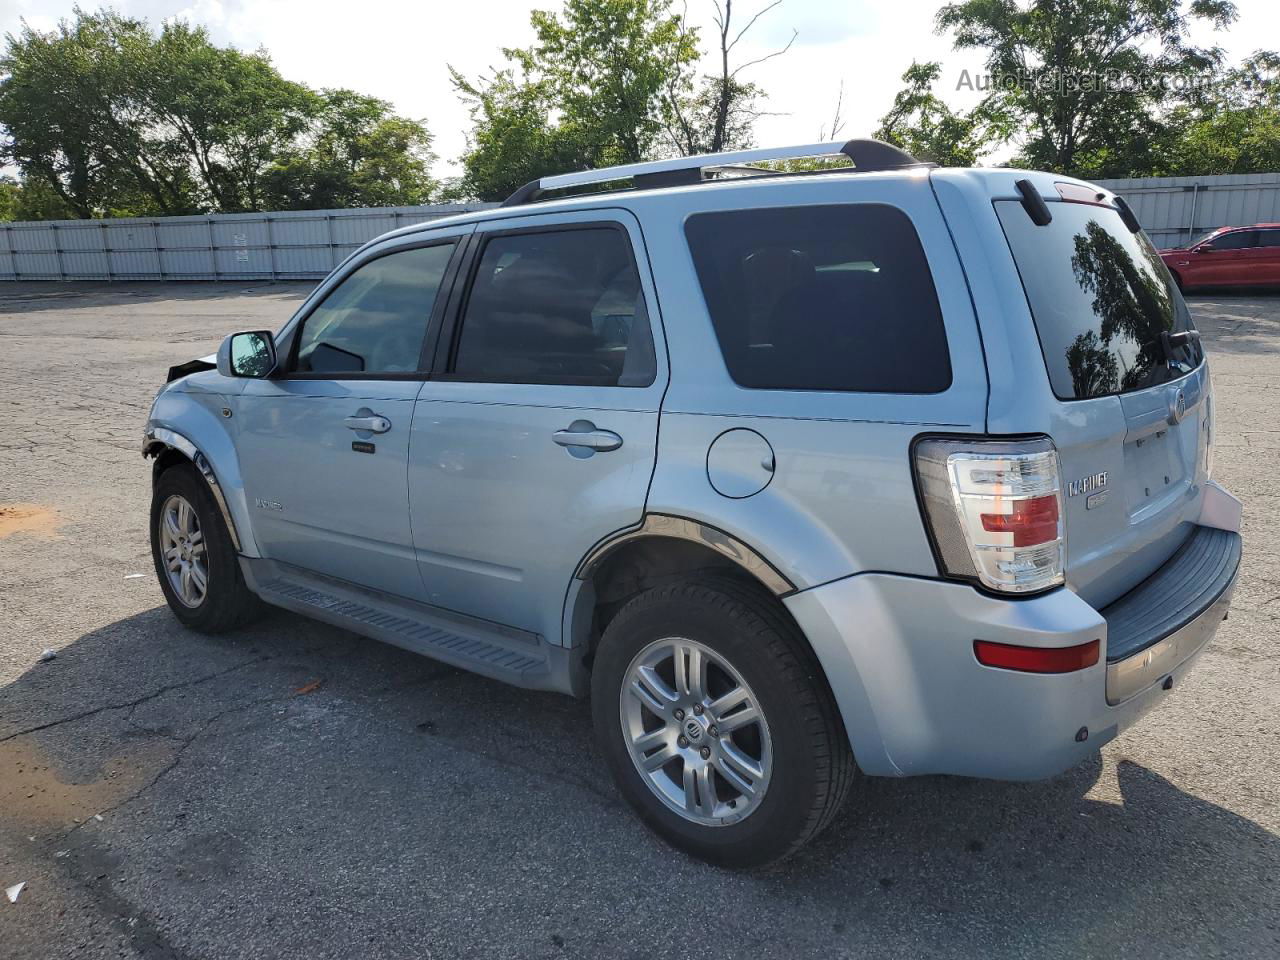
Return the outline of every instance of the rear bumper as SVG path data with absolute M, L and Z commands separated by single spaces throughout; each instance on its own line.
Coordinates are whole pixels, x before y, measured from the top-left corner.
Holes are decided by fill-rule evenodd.
M 1106 689 L 1107 704 L 1120 704 L 1160 681 L 1208 643 L 1226 614 L 1236 582 L 1241 556 L 1241 539 L 1238 533 L 1200 526 L 1171 559 L 1149 579 L 1102 611 L 1108 625 Z
M 965 585 L 884 574 L 863 574 L 795 594 L 784 600 L 810 640 L 831 684 L 860 767 L 872 775 L 952 774 L 1018 780 L 1048 777 L 1080 762 L 1157 704 L 1193 665 L 1227 612 L 1240 560 L 1239 534 L 1201 527 L 1188 542 L 1212 540 L 1232 548 L 1204 553 L 1218 562 L 1187 563 L 1185 547 L 1145 583 L 1101 612 L 1067 589 L 1030 599 L 1008 600 L 987 596 Z M 1109 620 L 1117 624 L 1117 644 L 1124 654 L 1068 674 L 1040 675 L 986 667 L 976 661 L 972 644 L 978 639 L 1029 646 L 1067 647 L 1100 639 L 1109 650 Z M 1151 631 L 1152 611 L 1158 608 L 1162 626 Z

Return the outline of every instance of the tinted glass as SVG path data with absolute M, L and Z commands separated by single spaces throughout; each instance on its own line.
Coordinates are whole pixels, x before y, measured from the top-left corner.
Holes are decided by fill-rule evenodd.
M 745 210 L 699 214 L 687 219 L 687 240 L 728 371 L 736 383 L 750 388 L 914 393 L 940 392 L 950 385 L 951 371 L 943 321 L 929 268 L 914 227 L 901 210 L 877 203 Z
M 1266 247 L 1280 247 L 1280 229 L 1270 229 L 1261 231 L 1259 245 Z
M 995 205 L 1014 256 L 1030 306 L 1054 392 L 1061 399 L 1080 399 L 1142 389 L 1191 371 L 1203 358 L 1196 343 L 1174 348 L 1166 355 L 1161 335 L 1193 329 L 1190 314 L 1165 265 L 1144 234 L 1130 233 L 1114 209 L 1075 203 L 1051 203 L 1052 223 L 1036 227 L 1019 201 L 998 201 Z
M 306 319 L 300 335 L 295 368 L 298 372 L 339 374 L 348 373 L 401 373 L 417 371 L 430 314 L 454 245 L 449 243 L 397 252 L 370 261 L 342 281 Z
M 1208 245 L 1212 250 L 1224 250 L 1250 248 L 1258 245 L 1258 231 L 1237 231 L 1219 236 Z
M 653 343 L 637 270 L 628 239 L 622 230 L 604 227 L 563 230 L 493 237 L 485 244 L 465 309 L 452 372 L 460 378 L 501 382 L 625 386 L 648 386 L 657 374 Z

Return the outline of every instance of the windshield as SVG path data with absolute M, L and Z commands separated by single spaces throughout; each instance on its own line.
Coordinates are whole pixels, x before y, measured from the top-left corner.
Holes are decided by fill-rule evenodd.
M 1210 231 L 1198 237 L 1186 244 L 1186 249 L 1190 249 L 1211 239 L 1216 236 L 1221 232 L 1221 228 Z
M 1195 340 L 1171 346 L 1163 335 L 1194 330 L 1190 314 L 1165 265 L 1144 233 L 1130 233 L 1116 210 L 1094 205 L 1059 202 L 1049 204 L 1054 217 L 1047 226 L 1036 226 L 1018 200 L 994 203 L 1012 251 L 1035 323 L 1054 393 L 1061 399 L 1085 399 L 1147 388 L 1190 372 L 1203 357 Z

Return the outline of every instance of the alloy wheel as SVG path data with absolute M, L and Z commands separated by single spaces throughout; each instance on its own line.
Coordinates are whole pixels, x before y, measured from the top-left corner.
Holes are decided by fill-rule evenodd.
M 192 608 L 199 607 L 204 600 L 208 589 L 208 565 L 205 541 L 196 512 L 190 503 L 182 496 L 175 494 L 166 498 L 159 515 L 158 538 L 165 571 L 173 592 L 184 605 Z
M 620 718 L 630 757 L 647 785 L 666 806 L 685 819 L 704 826 L 722 826 L 740 821 L 757 809 L 769 785 L 772 768 L 772 749 L 768 725 L 756 695 L 724 657 L 699 642 L 682 638 L 666 638 L 650 643 L 635 656 L 627 670 L 620 694 Z

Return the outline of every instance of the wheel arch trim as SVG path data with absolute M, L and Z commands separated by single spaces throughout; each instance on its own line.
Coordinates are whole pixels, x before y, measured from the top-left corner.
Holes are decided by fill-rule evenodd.
M 648 513 L 638 527 L 617 534 L 595 546 L 580 563 L 574 577 L 578 580 L 589 580 L 599 568 L 602 562 L 624 545 L 643 538 L 659 537 L 680 539 L 696 543 L 709 548 L 732 561 L 766 587 L 770 592 L 779 597 L 795 592 L 797 588 L 792 582 L 758 552 L 738 538 L 709 524 L 669 514 Z
M 164 427 L 148 426 L 144 435 L 143 457 L 157 457 L 165 449 L 173 450 L 185 456 L 197 469 L 206 481 L 225 523 L 237 554 L 242 552 L 242 543 L 238 530 L 215 472 L 207 457 L 190 439 L 177 431 Z

